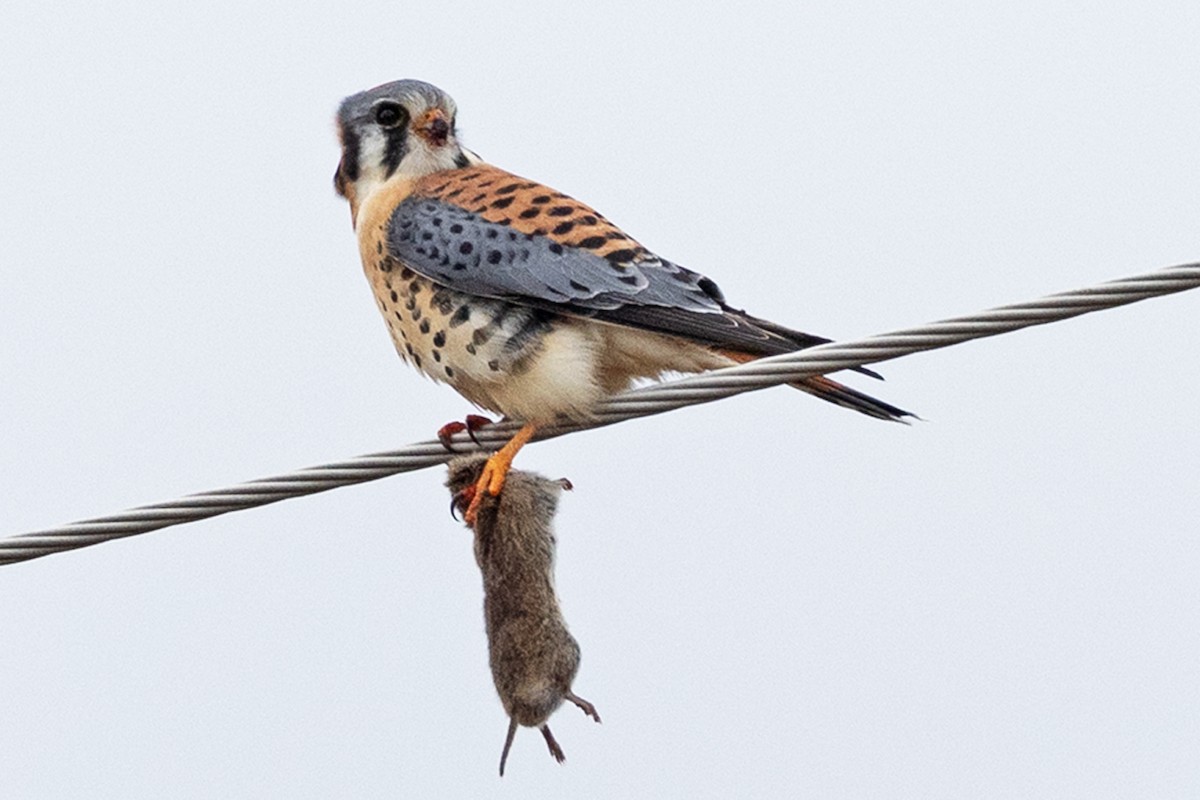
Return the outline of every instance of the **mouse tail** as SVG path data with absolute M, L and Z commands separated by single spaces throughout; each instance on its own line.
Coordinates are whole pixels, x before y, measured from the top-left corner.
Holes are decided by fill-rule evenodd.
M 518 723 L 515 718 L 510 718 L 510 724 L 507 733 L 506 739 L 503 748 L 499 768 L 499 775 L 503 777 L 507 758 L 514 739 Z

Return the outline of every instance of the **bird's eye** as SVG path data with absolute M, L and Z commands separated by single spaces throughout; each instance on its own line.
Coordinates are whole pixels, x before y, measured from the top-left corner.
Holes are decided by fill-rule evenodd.
M 401 124 L 407 115 L 403 107 L 396 103 L 392 102 L 384 102 L 377 105 L 374 110 L 374 118 L 377 123 L 384 127 L 395 127 Z

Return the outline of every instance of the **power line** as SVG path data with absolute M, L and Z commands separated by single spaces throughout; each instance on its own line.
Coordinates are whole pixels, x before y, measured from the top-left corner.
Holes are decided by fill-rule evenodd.
M 1051 322 L 1200 286 L 1200 263 L 1192 263 L 1100 284 L 1095 286 L 849 342 L 832 343 L 626 392 L 604 402 L 588 423 L 564 424 L 539 430 L 537 441 L 715 400 L 808 377 L 887 360 Z M 464 433 L 453 438 L 455 453 L 448 452 L 437 440 L 414 444 L 400 450 L 362 456 L 125 511 L 115 515 L 86 520 L 0 540 L 0 564 L 13 563 L 296 497 L 438 465 L 465 451 L 498 448 L 520 428 L 518 423 L 501 423 L 477 432 L 478 446 Z

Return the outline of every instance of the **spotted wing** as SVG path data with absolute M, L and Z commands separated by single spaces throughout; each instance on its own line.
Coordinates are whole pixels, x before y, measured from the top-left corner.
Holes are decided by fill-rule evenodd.
M 473 212 L 441 200 L 411 197 L 400 204 L 392 216 L 388 240 L 392 254 L 426 277 L 459 291 L 517 302 L 561 306 L 582 312 L 616 309 L 628 304 L 662 306 L 720 314 L 720 294 L 699 275 L 660 260 L 626 261 L 598 256 L 586 247 L 562 243 L 547 235 L 522 231 L 511 225 L 488 220 Z
M 729 308 L 716 284 L 703 275 L 656 257 L 590 208 L 556 191 L 491 167 L 478 166 L 430 176 L 419 183 L 414 192 L 395 208 L 387 226 L 388 252 L 421 275 L 458 291 L 686 338 L 709 345 L 763 355 L 790 351 L 829 340 L 789 330 Z

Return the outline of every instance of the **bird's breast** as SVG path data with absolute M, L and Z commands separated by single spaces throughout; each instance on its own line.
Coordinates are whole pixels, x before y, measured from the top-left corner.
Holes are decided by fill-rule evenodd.
M 551 418 L 560 413 L 573 414 L 595 402 L 594 369 L 587 346 L 577 347 L 577 325 L 551 312 L 450 290 L 420 275 L 384 252 L 364 264 L 378 306 L 399 356 L 436 381 L 448 383 L 474 404 L 521 420 Z

